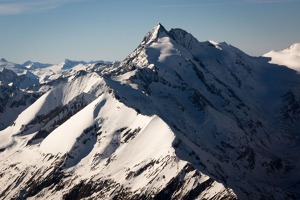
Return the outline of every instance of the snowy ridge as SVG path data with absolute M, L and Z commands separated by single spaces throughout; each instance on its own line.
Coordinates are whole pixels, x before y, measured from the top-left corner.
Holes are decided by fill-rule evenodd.
M 212 41 L 200 42 L 189 33 L 181 29 L 167 30 L 159 23 L 144 38 L 140 45 L 125 59 L 120 63 L 110 64 L 99 63 L 77 64 L 67 61 L 61 64 L 30 71 L 40 78 L 41 85 L 30 92 L 43 91 L 43 95 L 18 115 L 12 124 L 0 132 L 0 181 L 2 185 L 0 189 L 0 199 L 188 199 L 300 199 L 299 178 L 300 159 L 298 153 L 300 149 L 300 126 L 298 122 L 300 115 L 300 77 L 295 71 L 268 63 L 267 59 L 248 56 L 240 50 L 226 43 L 217 43 Z M 10 88 L 6 80 L 5 87 Z
M 3 187 L 11 192 L 2 192 L 2 198 L 11 198 L 16 195 L 21 195 L 18 188 L 27 191 L 23 199 L 33 196 L 37 199 L 45 199 L 70 198 L 74 189 L 80 187 L 91 188 L 86 192 L 90 197 L 109 198 L 114 195 L 124 198 L 134 197 L 139 198 L 162 196 L 169 196 L 180 197 L 192 195 L 189 192 L 204 184 L 207 189 L 196 193 L 208 198 L 218 194 L 222 196 L 234 196 L 231 190 L 226 189 L 219 183 L 215 182 L 204 174 L 200 174 L 186 162 L 177 159 L 172 145 L 174 135 L 170 128 L 157 116 L 149 116 L 141 115 L 135 110 L 126 106 L 115 98 L 115 94 L 112 89 L 107 86 L 101 77 L 93 73 L 82 76 L 55 88 L 44 95 L 20 115 L 13 126 L 8 128 L 0 133 L 1 141 L 5 140 L 5 136 L 9 133 L 15 133 L 13 137 L 13 143 L 7 144 L 5 148 L 2 142 L 3 160 L 7 163 L 3 167 L 7 173 L 1 175 L 1 180 L 6 180 Z M 45 137 L 39 137 L 39 140 L 31 140 L 39 134 L 38 129 L 44 129 L 52 120 L 35 120 L 39 116 L 45 116 L 55 108 L 60 107 L 60 103 L 69 104 L 78 95 L 83 93 L 94 94 L 93 101 L 73 115 L 52 131 Z M 54 195 L 44 185 L 48 181 L 53 181 L 50 177 L 60 177 L 59 173 L 71 178 L 63 179 L 59 178 L 61 184 L 65 185 L 63 190 L 57 190 Z M 13 177 L 17 178 L 18 174 L 15 174 L 14 169 L 6 168 L 17 160 L 20 161 L 19 168 L 25 169 L 21 183 L 14 183 Z M 170 184 L 176 185 L 179 178 L 184 185 L 184 189 L 178 186 L 177 190 L 169 190 L 173 193 L 162 192 Z M 106 181 L 105 192 L 96 188 L 92 189 L 93 182 L 100 183 Z M 116 191 L 116 184 L 125 186 Z M 217 185 L 217 188 L 209 189 L 209 185 Z M 30 155 L 29 161 L 21 159 Z M 14 149 L 22 149 L 17 154 Z M 59 115 L 70 111 L 64 110 Z M 35 173 L 35 178 L 29 175 Z M 75 172 L 76 176 L 69 176 Z M 39 188 L 45 188 L 42 192 Z
M 282 65 L 286 66 L 290 68 L 299 72 L 300 72 L 300 43 L 296 43 L 285 49 L 281 51 L 270 51 L 270 52 L 263 55 L 265 57 L 270 57 L 271 59 L 270 63 Z
M 52 65 L 53 64 L 46 64 L 38 62 L 27 61 L 21 65 L 26 68 L 31 70 L 35 69 L 48 67 Z
M 102 61 L 104 60 L 86 62 L 84 61 L 75 61 L 67 59 L 60 63 L 56 64 L 50 64 L 37 62 L 27 61 L 22 64 L 16 64 L 8 61 L 2 58 L 0 62 L 0 70 L 6 69 L 14 71 L 18 75 L 24 75 L 33 79 L 38 79 L 41 84 L 47 84 L 52 81 L 53 81 L 74 75 L 80 71 L 93 71 L 99 69 L 100 66 L 105 67 L 115 67 L 119 65 L 119 62 L 115 61 L 116 62 Z

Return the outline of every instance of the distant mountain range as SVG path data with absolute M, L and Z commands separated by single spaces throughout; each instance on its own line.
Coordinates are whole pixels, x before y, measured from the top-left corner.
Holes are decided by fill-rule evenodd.
M 225 42 L 221 43 L 210 41 L 200 42 L 189 33 L 179 28 L 168 31 L 159 23 L 144 38 L 138 47 L 120 63 L 94 62 L 89 63 L 66 60 L 58 65 L 29 62 L 19 65 L 0 59 L 0 199 L 199 199 L 300 199 L 300 193 L 300 99 L 300 75 L 292 62 L 284 62 L 288 67 L 272 64 L 289 58 L 271 52 L 263 57 L 252 57 Z M 289 48 L 296 55 L 300 52 L 297 44 Z

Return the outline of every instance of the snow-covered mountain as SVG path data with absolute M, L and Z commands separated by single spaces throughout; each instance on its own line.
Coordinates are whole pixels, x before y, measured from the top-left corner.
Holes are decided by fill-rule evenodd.
M 267 58 L 249 56 L 238 49 L 226 43 L 217 43 L 212 41 L 200 42 L 190 34 L 181 29 L 167 30 L 159 23 L 144 38 L 140 45 L 120 64 L 92 64 L 74 73 L 70 71 L 59 78 L 68 77 L 61 81 L 52 80 L 43 84 L 50 86 L 45 93 L 19 115 L 12 124 L 0 132 L 0 183 L 0 198 L 7 199 L 143 199 L 300 199 L 300 161 L 298 153 L 300 149 L 300 126 L 299 122 L 300 110 L 300 76 L 293 70 L 269 63 Z
M 0 130 L 2 130 L 9 125 L 14 122 L 14 121 L 19 114 L 36 100 L 40 95 L 40 93 L 36 92 L 33 93 L 25 90 L 31 87 L 36 86 L 39 84 L 38 80 L 34 78 L 31 78 L 23 74 L 22 75 L 18 75 L 12 71 L 5 68 L 0 69 Z
M 39 62 L 26 61 L 26 62 L 22 64 L 22 67 L 32 70 L 35 69 L 43 68 L 51 66 L 52 64 L 41 63 Z
M 288 47 L 288 48 L 281 51 L 270 51 L 270 52 L 263 55 L 265 57 L 270 57 L 271 59 L 270 63 L 272 63 L 286 66 L 299 72 L 300 72 L 300 43 L 296 43 L 292 45 Z
M 117 67 L 119 64 L 119 62 L 112 62 L 100 60 L 101 61 L 92 61 L 88 62 L 82 61 L 77 61 L 66 59 L 62 62 L 57 64 L 50 64 L 37 62 L 27 61 L 22 64 L 18 64 L 10 62 L 2 58 L 0 61 L 0 70 L 5 68 L 13 71 L 19 75 L 25 75 L 33 79 L 38 79 L 41 84 L 47 84 L 50 82 L 56 82 L 56 80 L 65 78 L 74 75 L 80 71 L 89 71 L 98 70 L 98 68 L 109 67 Z
M 7 69 L 14 71 L 16 73 L 23 73 L 25 69 L 23 66 L 12 62 L 10 62 L 3 58 L 1 58 L 0 61 L 0 70 L 3 70 L 4 68 Z

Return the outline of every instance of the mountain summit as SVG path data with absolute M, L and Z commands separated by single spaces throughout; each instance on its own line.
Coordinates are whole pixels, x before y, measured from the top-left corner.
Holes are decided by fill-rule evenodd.
M 144 38 L 138 47 L 118 65 L 81 64 L 78 71 L 68 70 L 53 75 L 49 81 L 24 90 L 34 95 L 38 91 L 39 96 L 19 114 L 15 119 L 0 132 L 0 198 L 5 199 L 17 198 L 22 199 L 32 198 L 37 199 L 289 199 L 300 199 L 299 176 L 300 162 L 299 156 L 300 146 L 300 81 L 299 74 L 287 68 L 268 63 L 268 59 L 253 57 L 226 43 L 218 43 L 211 41 L 200 42 L 189 33 L 181 29 L 167 30 L 159 23 Z M 0 110 L 2 116 L 10 116 L 9 105 Z M 1 89 L 12 96 L 11 86 L 5 84 Z

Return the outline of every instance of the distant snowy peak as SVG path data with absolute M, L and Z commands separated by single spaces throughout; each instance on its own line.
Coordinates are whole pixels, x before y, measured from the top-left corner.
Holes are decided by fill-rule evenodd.
M 1 58 L 0 63 L 0 67 L 1 69 L 5 68 L 8 69 L 8 68 L 12 68 L 17 65 L 17 64 L 10 62 L 3 58 Z
M 281 51 L 271 51 L 268 53 L 263 55 L 263 57 L 270 57 L 271 59 L 270 63 L 281 65 L 284 65 L 299 72 L 300 72 L 300 43 L 296 43 Z
M 63 62 L 59 64 L 61 67 L 61 69 L 69 69 L 74 67 L 78 65 L 86 65 L 87 63 L 83 61 L 75 61 L 67 59 L 65 59 L 64 62 Z
M 48 67 L 52 65 L 52 64 L 41 63 L 39 62 L 26 61 L 26 62 L 22 64 L 23 67 L 29 69 L 36 69 Z
M 20 65 L 6 60 L 7 59 L 2 58 L 0 61 L 0 70 L 1 70 L 5 69 L 3 68 L 11 70 L 18 74 L 23 74 L 24 69 L 25 69 L 24 67 Z

